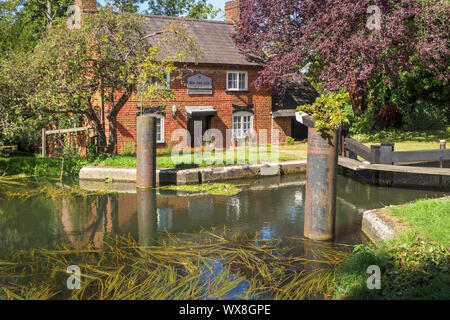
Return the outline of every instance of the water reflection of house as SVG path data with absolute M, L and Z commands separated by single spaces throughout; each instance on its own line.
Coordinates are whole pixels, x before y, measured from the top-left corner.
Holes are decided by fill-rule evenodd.
M 227 214 L 226 212 L 228 222 L 235 222 L 241 220 L 241 217 L 247 215 L 248 211 L 249 202 L 248 195 L 243 195 L 239 197 L 235 196 L 227 198 Z
M 64 197 L 54 201 L 55 208 L 61 207 L 58 211 L 60 215 L 60 221 L 63 229 L 68 239 L 76 248 L 80 248 L 92 241 L 98 247 L 102 246 L 105 235 L 116 231 L 113 224 L 115 219 L 113 210 L 115 201 L 113 197 L 93 197 L 77 199 L 69 198 Z
M 161 196 L 155 197 L 154 210 L 155 217 L 147 217 L 143 219 L 142 214 L 147 214 L 146 210 L 138 216 L 138 208 L 135 194 L 119 194 L 84 198 L 80 201 L 69 198 L 63 198 L 54 201 L 55 210 L 59 213 L 59 219 L 63 230 L 70 242 L 78 248 L 92 241 L 96 246 L 101 247 L 106 235 L 116 233 L 125 234 L 130 233 L 137 238 L 142 231 L 139 226 L 143 221 L 154 220 L 156 224 L 155 230 L 150 232 L 181 231 L 185 227 L 191 227 L 202 222 L 209 221 L 214 211 L 214 199 L 209 196 L 184 197 L 170 196 Z M 151 215 L 150 208 L 146 208 Z M 176 225 L 173 224 L 176 218 Z
M 211 196 L 210 198 L 198 199 L 195 198 L 189 201 L 187 209 L 190 220 L 197 222 L 205 222 L 209 220 L 211 216 L 214 212 L 214 200 Z
M 171 231 L 173 224 L 173 213 L 172 208 L 168 207 L 166 208 L 157 208 L 157 228 L 158 232 L 167 232 Z

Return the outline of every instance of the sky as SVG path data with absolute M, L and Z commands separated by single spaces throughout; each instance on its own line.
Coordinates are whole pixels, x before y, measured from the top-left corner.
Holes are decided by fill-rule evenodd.
M 216 19 L 219 20 L 225 20 L 225 10 L 224 12 L 225 2 L 228 0 L 209 0 L 208 2 L 212 4 L 213 4 L 216 9 L 218 8 L 222 10 L 222 11 Z
M 223 11 L 214 19 L 217 20 L 225 20 L 225 16 L 224 12 L 225 2 L 229 0 L 209 0 L 208 2 L 212 4 L 213 4 L 216 9 L 220 9 Z M 97 0 L 102 4 L 103 4 L 107 1 L 103 0 Z
M 209 2 L 215 6 L 217 8 L 223 9 L 221 10 L 224 11 L 225 2 L 228 0 L 209 0 Z

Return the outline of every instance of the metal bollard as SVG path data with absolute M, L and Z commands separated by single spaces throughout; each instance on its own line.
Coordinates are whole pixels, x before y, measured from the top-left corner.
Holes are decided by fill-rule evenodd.
M 308 128 L 307 179 L 305 202 L 304 229 L 304 236 L 314 240 L 328 240 L 333 239 L 335 228 L 336 202 L 337 176 L 338 146 L 338 132 L 331 131 L 328 135 L 320 132 L 313 128 Z
M 156 187 L 156 118 L 151 115 L 145 115 L 137 117 L 137 167 L 136 188 L 152 188 Z

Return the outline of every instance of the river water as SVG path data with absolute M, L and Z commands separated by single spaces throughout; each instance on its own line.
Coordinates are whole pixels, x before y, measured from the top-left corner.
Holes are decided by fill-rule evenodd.
M 56 197 L 52 199 L 34 197 L 24 200 L 2 197 L 0 201 L 0 252 L 9 252 L 19 249 L 42 248 L 53 249 L 60 243 L 69 243 L 80 249 L 91 241 L 100 248 L 106 236 L 113 234 L 132 235 L 141 245 L 151 245 L 167 236 L 167 232 L 183 237 L 195 238 L 201 230 L 220 229 L 226 228 L 233 233 L 244 233 L 264 239 L 284 239 L 303 236 L 303 222 L 305 191 L 305 175 L 289 175 L 285 176 L 246 181 L 249 185 L 237 195 L 231 196 L 195 194 L 163 190 L 159 190 L 136 193 L 134 185 L 116 184 L 80 183 L 85 189 L 106 188 L 122 191 L 120 193 L 73 198 Z M 342 176 L 338 176 L 336 243 L 359 244 L 363 240 L 360 232 L 362 215 L 365 210 L 406 203 L 416 199 L 442 197 L 441 192 L 376 187 L 362 184 Z

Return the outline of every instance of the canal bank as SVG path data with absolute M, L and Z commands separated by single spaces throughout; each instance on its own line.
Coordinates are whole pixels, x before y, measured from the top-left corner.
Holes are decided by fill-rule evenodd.
M 363 214 L 361 231 L 371 242 L 375 244 L 381 241 L 391 240 L 403 232 L 408 232 L 408 227 L 402 219 L 390 213 L 393 210 L 397 210 L 400 208 L 404 208 L 408 206 L 408 204 L 405 205 L 389 206 L 384 208 L 369 210 L 365 211 Z M 446 197 L 435 199 L 438 201 L 450 201 L 450 197 Z
M 352 255 L 348 257 L 338 269 L 336 276 L 335 287 L 333 295 L 334 299 L 380 300 L 401 299 L 433 299 L 446 300 L 450 299 L 450 215 L 450 197 L 420 200 L 404 205 L 397 205 L 375 210 L 365 211 L 363 219 L 363 232 L 375 243 L 356 246 Z

